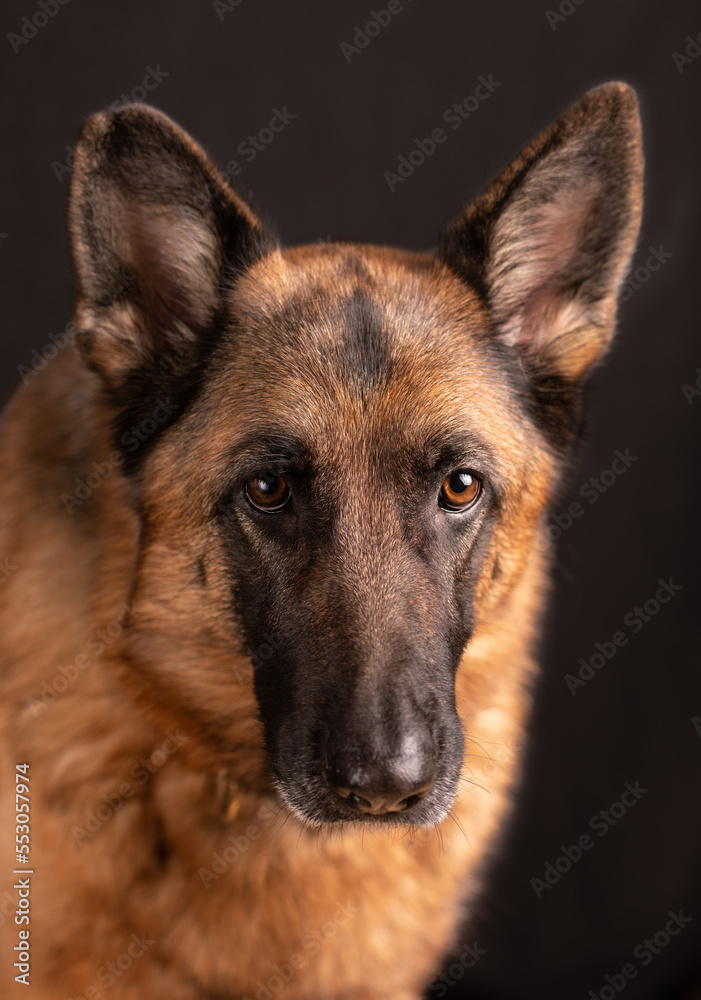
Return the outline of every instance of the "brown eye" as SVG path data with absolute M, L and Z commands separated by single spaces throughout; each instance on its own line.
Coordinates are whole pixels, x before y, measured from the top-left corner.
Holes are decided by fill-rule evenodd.
M 282 509 L 290 499 L 290 490 L 286 481 L 281 477 L 269 472 L 265 472 L 248 479 L 243 487 L 249 502 L 257 509 L 268 512 L 276 512 Z
M 439 504 L 445 509 L 451 511 L 462 511 L 472 506 L 480 494 L 482 485 L 480 480 L 470 472 L 464 471 L 456 471 L 444 480 L 439 497 Z

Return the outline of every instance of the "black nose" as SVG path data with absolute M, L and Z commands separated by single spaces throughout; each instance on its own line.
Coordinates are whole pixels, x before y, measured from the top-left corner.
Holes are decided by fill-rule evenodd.
M 435 771 L 435 760 L 433 750 L 422 740 L 409 735 L 403 742 L 399 753 L 384 757 L 366 757 L 356 750 L 340 750 L 330 758 L 326 771 L 327 780 L 334 793 L 344 801 L 345 806 L 357 813 L 380 814 L 404 812 L 414 807 L 430 790 L 433 784 Z

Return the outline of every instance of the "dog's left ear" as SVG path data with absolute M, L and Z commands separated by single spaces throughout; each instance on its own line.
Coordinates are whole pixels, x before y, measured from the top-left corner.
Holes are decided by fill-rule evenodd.
M 226 289 L 239 273 L 276 245 L 250 207 L 227 184 L 201 148 L 167 116 L 153 108 L 138 104 L 90 117 L 76 145 L 69 209 L 70 230 L 78 280 L 77 345 L 86 362 L 115 393 L 181 374 L 191 368 L 214 332 Z
M 617 295 L 637 237 L 641 212 L 642 184 L 641 132 L 635 94 L 626 84 L 612 83 L 591 91 L 547 130 L 533 141 L 446 233 L 440 252 L 443 261 L 475 287 L 487 302 L 496 336 L 520 352 L 528 369 L 576 381 L 605 351 L 613 331 Z

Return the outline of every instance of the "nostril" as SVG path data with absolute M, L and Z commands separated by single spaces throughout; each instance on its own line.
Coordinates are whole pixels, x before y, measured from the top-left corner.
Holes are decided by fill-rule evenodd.
M 399 813 L 408 811 L 416 805 L 420 800 L 418 796 L 412 795 L 388 806 L 387 810 L 388 812 Z
M 401 799 L 394 805 L 388 806 L 388 811 L 399 812 L 407 811 L 417 805 L 430 791 L 433 786 L 433 775 L 430 780 L 426 781 L 421 787 L 417 788 L 409 795 Z
M 405 811 L 411 809 L 421 801 L 430 790 L 433 785 L 428 785 L 423 789 L 419 790 L 403 799 L 398 803 L 395 811 Z
M 373 808 L 373 804 L 363 797 L 355 793 L 351 793 L 345 798 L 349 805 L 361 811 L 371 811 Z
M 338 787 L 334 789 L 337 795 L 346 801 L 347 804 L 358 811 L 371 811 L 373 807 L 372 803 L 355 792 L 346 788 Z

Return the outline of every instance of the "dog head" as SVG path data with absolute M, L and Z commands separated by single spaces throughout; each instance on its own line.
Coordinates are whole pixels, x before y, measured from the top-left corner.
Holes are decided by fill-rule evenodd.
M 288 805 L 309 824 L 350 820 L 425 825 L 443 820 L 453 802 L 462 766 L 464 721 L 456 703 L 456 679 L 472 634 L 486 627 L 537 555 L 545 508 L 578 425 L 581 385 L 612 337 L 616 297 L 637 234 L 641 187 L 640 137 L 635 97 L 627 87 L 615 83 L 591 92 L 528 147 L 446 233 L 436 253 L 416 254 L 348 243 L 283 249 L 188 137 L 162 114 L 139 105 L 89 119 L 76 149 L 70 219 L 78 278 L 78 347 L 98 379 L 139 533 L 132 593 L 142 612 L 126 634 L 120 654 L 133 687 L 188 725 L 214 762 L 235 768 L 241 782 L 271 774 Z

